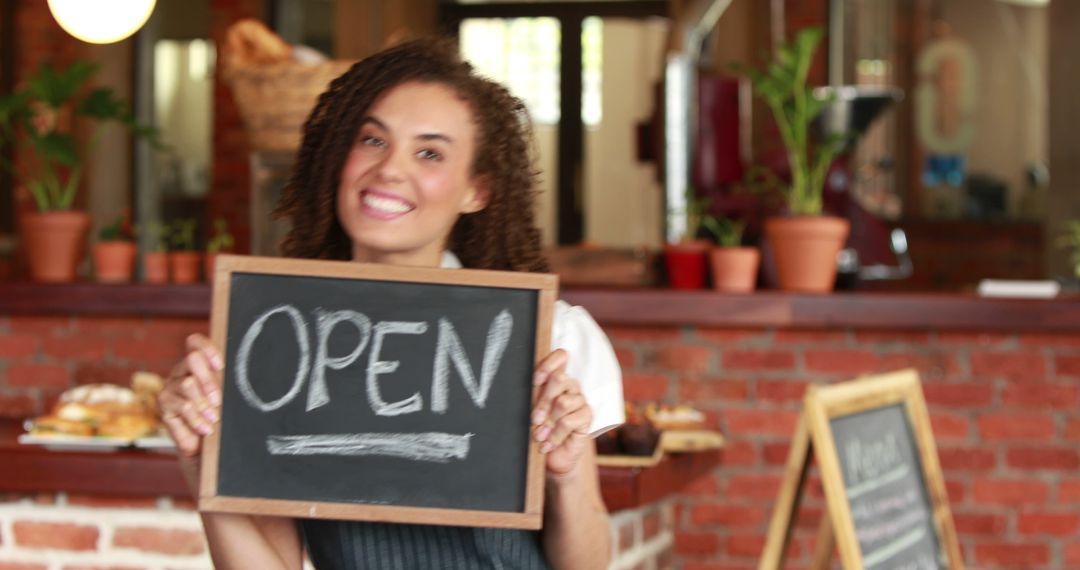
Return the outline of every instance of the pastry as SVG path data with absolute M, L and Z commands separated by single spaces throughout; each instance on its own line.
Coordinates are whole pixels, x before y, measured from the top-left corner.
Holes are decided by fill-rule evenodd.
M 96 432 L 99 436 L 129 439 L 135 439 L 149 435 L 156 431 L 157 427 L 156 419 L 145 414 L 122 414 L 114 416 L 98 425 Z
M 686 430 L 703 428 L 705 421 L 705 414 L 687 405 L 672 406 L 651 404 L 645 409 L 645 415 L 659 430 Z
M 41 416 L 33 420 L 30 433 L 34 435 L 49 436 L 63 435 L 68 436 L 93 436 L 93 428 L 89 423 L 81 421 L 62 418 L 54 415 L 47 415 Z

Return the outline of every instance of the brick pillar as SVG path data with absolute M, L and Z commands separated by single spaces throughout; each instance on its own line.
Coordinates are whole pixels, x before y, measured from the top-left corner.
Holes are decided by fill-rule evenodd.
M 249 165 L 249 150 L 240 117 L 230 89 L 222 80 L 221 71 L 222 52 L 219 47 L 224 45 L 225 32 L 232 23 L 243 18 L 263 18 L 263 0 L 212 0 L 211 38 L 219 48 L 213 96 L 214 115 L 213 122 L 213 150 L 211 188 L 208 198 L 209 219 L 225 218 L 236 241 L 236 252 L 247 253 L 251 248 L 250 197 L 251 177 Z

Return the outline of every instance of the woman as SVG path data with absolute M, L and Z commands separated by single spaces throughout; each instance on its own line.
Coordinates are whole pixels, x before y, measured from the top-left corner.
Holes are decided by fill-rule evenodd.
M 529 129 L 523 105 L 499 85 L 475 76 L 450 43 L 418 40 L 387 50 L 360 62 L 330 85 L 307 121 L 294 175 L 277 211 L 292 221 L 292 228 L 282 246 L 285 256 L 417 266 L 546 271 L 533 218 L 533 175 L 528 155 Z M 218 568 L 300 568 L 304 548 L 318 568 L 605 568 L 610 554 L 607 514 L 599 494 L 592 436 L 623 422 L 621 380 L 618 366 L 605 335 L 583 309 L 557 302 L 552 337 L 556 348 L 536 366 L 534 379 L 540 389 L 532 414 L 532 433 L 546 459 L 545 520 L 540 533 L 517 530 L 292 519 L 215 513 L 202 514 L 213 560 Z M 202 437 L 212 430 L 220 409 L 219 375 L 224 365 L 218 348 L 200 334 L 188 338 L 188 356 L 175 367 L 160 397 L 162 417 L 183 456 L 186 471 L 194 482 Z

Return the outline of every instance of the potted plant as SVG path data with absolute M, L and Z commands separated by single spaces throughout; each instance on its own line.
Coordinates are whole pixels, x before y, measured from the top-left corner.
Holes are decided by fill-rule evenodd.
M 215 259 L 219 253 L 231 251 L 235 244 L 234 238 L 228 230 L 227 221 L 223 218 L 217 218 L 214 222 L 214 232 L 208 241 L 207 246 L 207 253 L 204 260 L 205 268 L 205 279 L 208 281 L 213 281 Z
M 150 283 L 167 283 L 169 279 L 168 239 L 169 235 L 169 227 L 159 222 L 149 222 L 145 227 L 150 245 L 148 250 L 143 253 L 143 281 Z
M 134 240 L 134 233 L 130 220 L 129 213 L 125 211 L 112 222 L 102 227 L 98 234 L 98 241 L 94 244 L 93 253 L 94 266 L 96 279 L 100 282 L 109 283 L 117 283 L 130 282 L 133 274 L 135 258 L 137 250 Z
M 716 246 L 709 249 L 709 258 L 713 287 L 716 291 L 739 293 L 752 292 L 755 288 L 760 260 L 760 253 L 757 248 L 742 245 L 743 234 L 746 226 L 745 222 L 737 221 L 724 217 L 705 216 L 702 220 L 702 224 L 716 240 Z
M 788 216 L 766 219 L 764 232 L 774 254 L 780 289 L 813 292 L 827 292 L 833 288 L 837 267 L 836 258 L 848 236 L 850 227 L 846 219 L 822 215 L 822 195 L 827 172 L 846 137 L 832 136 L 815 144 L 811 139 L 810 127 L 829 102 L 815 97 L 806 83 L 811 61 L 823 34 L 821 28 L 809 28 L 799 32 L 794 40 L 779 47 L 771 64 L 763 71 L 747 68 L 741 69 L 749 78 L 756 93 L 770 108 L 786 150 L 792 179 L 783 189 Z
M 18 91 L 0 97 L 0 146 L 13 145 L 19 150 L 15 164 L 4 158 L 0 162 L 31 194 L 37 211 L 23 215 L 20 221 L 22 237 L 27 246 L 31 278 L 39 281 L 62 282 L 74 280 L 77 266 L 82 257 L 90 221 L 86 213 L 73 209 L 83 170 L 82 161 L 99 140 L 103 124 L 108 121 L 118 122 L 139 135 L 154 135 L 154 130 L 137 124 L 124 104 L 107 88 L 87 89 L 87 83 L 98 69 L 98 65 L 80 61 L 58 71 L 43 63 Z M 95 132 L 85 142 L 74 135 L 76 117 L 95 121 Z
M 708 199 L 698 199 L 694 190 L 691 186 L 687 192 L 687 230 L 680 242 L 664 244 L 664 260 L 670 286 L 677 289 L 699 289 L 704 287 L 707 267 L 707 253 L 710 247 L 709 241 L 696 238 L 703 217 L 708 207 Z
M 198 223 L 193 219 L 176 219 L 173 224 L 170 233 L 173 248 L 169 253 L 169 268 L 172 282 L 184 284 L 194 283 L 199 280 L 200 254 L 195 249 L 195 235 Z

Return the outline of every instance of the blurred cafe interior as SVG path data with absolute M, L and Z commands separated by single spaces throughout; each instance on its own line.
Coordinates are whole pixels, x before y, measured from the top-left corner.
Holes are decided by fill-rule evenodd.
M 849 219 L 852 228 L 839 261 L 839 288 L 953 292 L 973 289 L 981 279 L 1064 279 L 1070 277 L 1068 223 L 1077 209 L 1070 187 L 1069 159 L 1060 159 L 1051 177 L 1051 153 L 1070 149 L 1069 74 L 1054 66 L 1053 25 L 1068 18 L 1053 18 L 1051 2 L 995 0 L 769 1 L 482 2 L 298 0 L 239 3 L 234 16 L 212 3 L 160 0 L 138 34 L 113 44 L 87 44 L 67 35 L 38 3 L 5 2 L 0 84 L 10 93 L 43 63 L 96 62 L 102 68 L 91 80 L 130 102 L 138 120 L 159 129 L 161 147 L 112 124 L 103 125 L 96 145 L 80 145 L 84 170 L 73 204 L 91 215 L 90 244 L 101 229 L 125 214 L 140 229 L 139 251 L 158 249 L 156 229 L 186 221 L 195 225 L 193 249 L 203 251 L 219 226 L 234 238 L 231 251 L 272 255 L 284 229 L 267 220 L 291 161 L 288 144 L 262 148 L 258 131 L 245 132 L 241 114 L 267 127 L 267 100 L 238 100 L 244 79 L 228 82 L 222 45 L 229 23 L 243 16 L 264 20 L 283 40 L 334 61 L 352 61 L 403 38 L 443 32 L 458 37 L 464 57 L 526 101 L 533 119 L 543 240 L 566 283 L 659 288 L 669 284 L 663 246 L 684 238 L 714 238 L 704 229 L 688 237 L 685 219 L 702 206 L 709 216 L 744 223 L 742 245 L 763 247 L 763 219 L 785 210 L 773 189 L 791 179 L 785 148 L 768 108 L 741 70 L 766 64 L 771 50 L 803 28 L 820 27 L 827 33 L 813 56 L 807 83 L 833 92 L 811 131 L 844 134 L 844 147 L 826 175 L 825 211 Z M 25 247 L 19 247 L 19 213 L 35 209 L 29 190 L 7 169 L 0 181 L 0 278 L 19 281 L 28 275 Z M 776 289 L 768 247 L 756 285 Z M 89 254 L 78 269 L 82 278 L 94 278 Z M 91 137 L 90 126 L 78 124 L 78 136 Z M 9 159 L 17 147 L 4 145 Z
M 168 453 L 130 449 L 63 452 L 15 443 L 25 420 L 48 412 L 65 392 L 83 385 L 128 384 L 140 372 L 164 375 L 182 354 L 185 335 L 208 330 L 214 253 L 274 255 L 287 227 L 270 216 L 295 158 L 301 125 L 318 92 L 350 63 L 401 41 L 437 33 L 457 37 L 463 57 L 525 101 L 532 119 L 542 239 L 565 299 L 588 309 L 608 334 L 623 367 L 625 395 L 633 424 L 650 405 L 692 410 L 725 441 L 718 449 L 673 455 L 647 467 L 603 466 L 600 481 L 613 519 L 614 568 L 756 568 L 806 386 L 910 367 L 921 375 L 963 557 L 978 568 L 1080 568 L 1080 300 L 1080 82 L 1075 55 L 1080 52 L 1080 3 L 1070 0 L 130 0 L 0 0 L 0 346 L 0 456 L 0 521 L 0 568 L 204 568 L 209 564 L 193 502 Z M 842 227 L 820 258 L 782 248 L 771 219 L 835 219 Z M 806 567 L 826 501 L 812 484 L 790 538 L 789 561 Z M 58 226 L 31 230 L 45 211 L 80 214 L 79 243 L 39 245 L 31 235 L 62 235 Z M 78 30 L 102 16 L 132 22 L 123 39 L 83 41 Z M 784 60 L 805 60 L 805 85 L 775 81 Z M 752 261 L 738 281 L 719 250 L 748 250 Z M 54 95 L 27 107 L 30 128 L 11 123 L 24 93 Z M 818 188 L 817 208 L 791 199 L 800 180 Z M 39 256 L 70 250 L 66 267 L 39 269 Z M 115 270 L 100 247 L 117 242 L 128 252 Z M 791 261 L 824 274 L 803 282 L 786 266 Z M 85 4 L 64 20 L 62 5 Z M 32 173 L 53 166 L 51 182 Z M 93 91 L 98 105 L 75 101 Z

